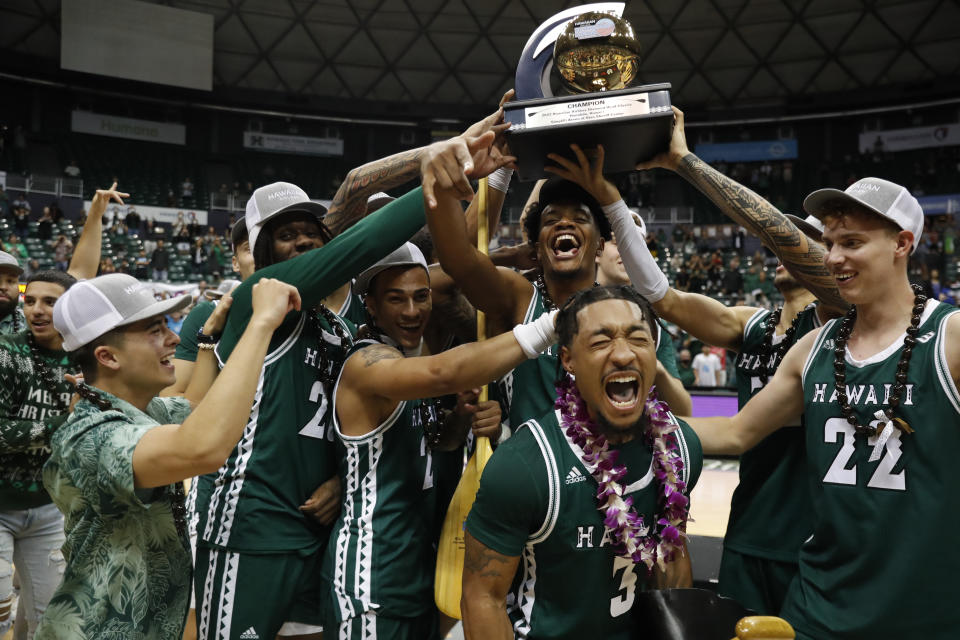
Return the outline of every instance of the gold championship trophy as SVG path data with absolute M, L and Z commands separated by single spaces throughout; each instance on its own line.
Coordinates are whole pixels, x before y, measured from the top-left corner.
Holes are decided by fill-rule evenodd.
M 544 22 L 528 40 L 518 65 L 515 82 L 516 101 L 504 105 L 511 152 L 519 158 L 518 173 L 521 180 L 533 180 L 548 176 L 543 169 L 549 152 L 571 157 L 570 144 L 575 143 L 586 150 L 601 144 L 605 147 L 605 173 L 632 171 L 637 164 L 668 148 L 673 119 L 668 83 L 631 87 L 639 78 L 640 46 L 632 26 L 622 18 L 624 3 L 595 3 L 567 9 Z

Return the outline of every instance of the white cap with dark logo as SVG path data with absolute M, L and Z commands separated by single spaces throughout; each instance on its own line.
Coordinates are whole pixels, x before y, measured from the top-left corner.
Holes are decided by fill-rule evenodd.
M 15 271 L 17 275 L 22 274 L 23 270 L 18 261 L 14 256 L 4 251 L 0 251 L 0 269 L 6 269 Z
M 362 296 L 366 294 L 374 277 L 384 270 L 394 267 L 403 266 L 420 266 L 429 273 L 429 268 L 422 252 L 416 245 L 410 242 L 406 243 L 382 259 L 359 274 L 354 282 L 354 290 L 356 294 Z
M 924 213 L 919 203 L 906 188 L 883 179 L 868 177 L 857 181 L 844 191 L 833 189 L 820 189 L 807 196 L 802 206 L 810 214 L 822 220 L 825 215 L 837 212 L 837 208 L 845 203 L 858 205 L 876 214 L 893 222 L 902 229 L 913 232 L 913 251 L 920 241 L 924 224 Z
M 109 274 L 76 283 L 57 300 L 53 312 L 54 327 L 62 335 L 64 351 L 74 351 L 116 328 L 134 323 L 144 319 L 182 309 L 189 305 L 192 299 L 190 295 L 183 295 L 165 300 L 156 300 L 150 288 L 141 283 L 134 277 L 124 274 Z
M 319 223 L 328 212 L 324 206 L 310 200 L 305 191 L 293 184 L 284 182 L 276 182 L 255 190 L 247 202 L 245 215 L 245 219 L 251 251 L 255 248 L 257 239 L 265 224 L 272 219 L 279 215 L 290 212 L 297 211 L 313 214 Z

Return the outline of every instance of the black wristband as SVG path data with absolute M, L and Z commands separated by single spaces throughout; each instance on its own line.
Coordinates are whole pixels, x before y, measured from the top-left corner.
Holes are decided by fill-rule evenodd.
M 203 332 L 202 326 L 198 331 L 196 335 L 196 340 L 198 344 L 215 344 L 219 341 L 221 333 L 217 333 L 212 335 L 208 335 Z

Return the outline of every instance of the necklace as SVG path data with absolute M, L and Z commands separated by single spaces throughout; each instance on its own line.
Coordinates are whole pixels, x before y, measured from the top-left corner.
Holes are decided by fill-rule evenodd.
M 555 303 L 549 295 L 542 271 L 541 271 L 534 282 L 534 287 L 539 291 L 546 311 L 550 311 L 558 308 Z M 600 287 L 599 282 L 595 281 L 593 287 Z
M 68 405 L 60 400 L 60 392 L 56 381 L 58 379 L 49 368 L 45 359 L 40 352 L 40 348 L 32 332 L 33 331 L 27 331 L 27 338 L 35 371 L 42 384 L 49 392 L 57 408 L 61 410 L 65 409 Z
M 318 337 L 320 345 L 320 361 L 318 367 L 320 380 L 327 392 L 331 392 L 342 363 L 342 354 L 331 367 L 331 358 L 328 352 L 330 346 L 323 337 L 325 330 L 320 320 L 320 315 L 324 318 L 335 336 L 339 341 L 344 350 L 352 346 L 353 341 L 335 314 L 326 307 L 321 304 L 308 312 L 308 318 Z
M 582 461 L 598 484 L 597 503 L 611 536 L 613 550 L 618 556 L 630 559 L 635 563 L 643 562 L 650 571 L 655 563 L 662 569 L 666 563 L 683 553 L 682 546 L 689 514 L 689 499 L 686 493 L 686 483 L 681 477 L 683 466 L 676 437 L 667 437 L 679 427 L 670 419 L 667 408 L 656 397 L 655 391 L 652 387 L 645 403 L 645 414 L 650 422 L 643 436 L 653 452 L 652 470 L 659 483 L 658 510 L 648 522 L 633 509 L 633 497 L 623 497 L 625 488 L 621 481 L 627 473 L 626 466 L 617 464 L 619 452 L 610 449 L 607 441 L 590 418 L 584 401 L 573 379 L 568 374 L 557 386 L 558 396 L 555 405 L 561 414 L 561 426 L 569 437 L 583 450 Z
M 422 428 L 426 443 L 432 450 L 439 444 L 442 437 L 442 429 L 447 413 L 443 406 L 441 398 L 428 398 L 420 400 L 416 407 L 417 417 Z M 396 341 L 391 338 L 371 320 L 364 327 L 361 335 L 366 339 L 393 347 L 403 353 L 403 349 Z
M 783 307 L 779 307 L 768 316 L 765 326 L 765 335 L 761 350 L 761 369 L 758 376 L 762 385 L 766 385 L 768 380 L 776 371 L 786 352 L 792 344 L 796 331 L 800 313 L 795 316 L 780 343 L 774 348 L 772 344 L 775 330 L 780 321 Z
M 899 405 L 905 388 L 912 351 L 917 342 L 916 336 L 927 299 L 918 285 L 913 285 L 915 296 L 910 325 L 906 331 L 900 358 L 897 365 L 895 381 L 888 400 L 889 406 L 874 414 L 880 422 L 876 428 L 861 425 L 848 400 L 845 383 L 846 365 L 845 356 L 847 343 L 856 320 L 856 307 L 852 305 L 842 320 L 835 342 L 834 368 L 835 372 L 835 388 L 841 413 L 848 423 L 853 426 L 856 432 L 870 436 L 880 436 L 885 428 L 895 426 L 905 433 L 912 433 L 913 429 L 902 419 L 893 417 L 893 413 Z

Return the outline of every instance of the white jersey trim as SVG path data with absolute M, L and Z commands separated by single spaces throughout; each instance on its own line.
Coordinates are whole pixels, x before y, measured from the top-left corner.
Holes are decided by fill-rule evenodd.
M 937 338 L 935 346 L 935 368 L 940 383 L 945 392 L 946 396 L 957 413 L 960 414 L 960 393 L 951 374 L 946 355 L 946 329 L 950 317 L 960 312 L 960 309 L 949 313 L 941 319 L 940 326 L 937 333 Z
M 348 361 L 362 351 L 362 348 L 349 356 L 342 366 L 332 393 L 333 397 L 332 401 L 332 420 L 336 435 L 343 441 L 345 446 L 354 446 L 362 444 L 375 438 L 380 437 L 395 424 L 406 406 L 407 401 L 401 401 L 387 419 L 382 422 L 373 430 L 361 436 L 348 436 L 343 434 L 337 412 L 336 398 L 344 370 Z
M 750 317 L 744 327 L 742 339 L 746 339 L 746 337 L 753 329 L 756 323 L 760 322 L 760 318 L 769 314 L 770 312 L 764 309 L 757 309 Z
M 906 332 L 904 332 L 886 347 L 880 351 L 862 360 L 858 360 L 853 357 L 848 346 L 845 352 L 845 359 L 848 364 L 858 368 L 882 362 L 902 348 Z M 920 326 L 927 322 L 930 317 L 939 305 L 939 301 L 929 299 L 926 304 L 923 313 L 921 317 Z
M 559 515 L 559 506 L 561 482 L 557 463 L 550 448 L 542 428 L 536 420 L 528 420 L 525 424 L 530 430 L 541 451 L 544 460 L 548 482 L 548 503 L 546 516 L 541 527 L 528 538 L 528 544 L 535 544 L 543 541 L 551 534 Z

